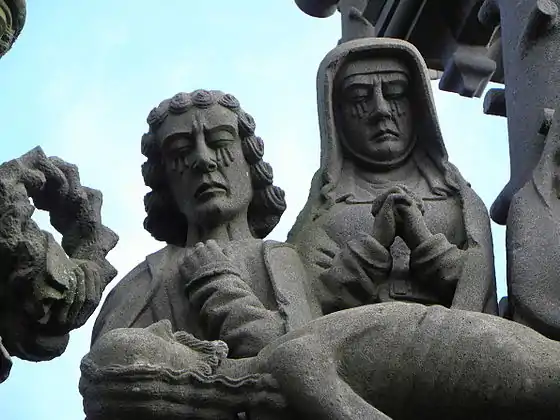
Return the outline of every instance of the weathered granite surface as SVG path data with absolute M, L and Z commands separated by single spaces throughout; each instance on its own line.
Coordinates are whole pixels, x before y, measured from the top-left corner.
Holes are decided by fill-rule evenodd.
M 152 189 L 145 197 L 147 215 L 144 226 L 157 239 L 167 242 L 166 247 L 150 256 L 123 279 L 108 295 L 94 327 L 92 340 L 93 344 L 106 333 L 117 328 L 146 327 L 160 320 L 169 319 L 174 330 L 181 330 L 209 340 L 221 339 L 228 344 L 230 357 L 240 358 L 254 356 L 269 343 L 320 315 L 320 311 L 305 281 L 306 272 L 295 249 L 290 245 L 261 239 L 271 231 L 285 209 L 284 192 L 273 184 L 272 167 L 263 161 L 263 141 L 255 135 L 255 123 L 232 95 L 216 91 L 198 90 L 190 93 L 180 93 L 163 102 L 148 115 L 149 131 L 142 139 L 142 152 L 148 158 L 142 169 L 145 182 Z
M 100 191 L 81 186 L 77 167 L 55 157 L 47 157 L 40 148 L 36 148 L 21 157 L 0 165 L 0 346 L 0 379 L 7 379 L 11 365 L 10 356 L 33 361 L 49 360 L 62 354 L 67 346 L 70 331 L 83 325 L 99 304 L 104 287 L 117 275 L 116 271 L 105 258 L 107 254 L 117 243 L 119 237 L 101 223 L 102 196 Z M 62 246 L 57 243 L 51 234 L 40 229 L 31 218 L 35 208 L 48 211 L 52 226 L 62 234 Z
M 511 173 L 515 186 L 502 201 L 508 221 L 508 277 L 511 301 L 500 306 L 510 320 L 498 317 L 489 217 L 480 199 L 448 159 L 435 110 L 426 65 L 419 51 L 403 40 L 373 38 L 376 32 L 367 16 L 375 2 L 362 0 L 297 0 L 299 6 L 320 16 L 331 14 L 337 6 L 344 17 L 342 42 L 325 57 L 319 70 L 317 88 L 322 151 L 321 166 L 314 177 L 308 201 L 290 234 L 291 245 L 262 240 L 277 222 L 285 207 L 283 192 L 272 185 L 272 169 L 262 162 L 263 143 L 255 134 L 254 122 L 233 97 L 214 90 L 182 93 L 162 102 L 148 117 L 149 131 L 142 140 L 142 152 L 148 159 L 142 172 L 151 192 L 147 195 L 145 228 L 168 245 L 135 268 L 109 295 L 94 328 L 91 351 L 82 361 L 80 387 L 88 420 L 151 419 L 248 419 L 255 420 L 304 419 L 548 419 L 560 416 L 559 345 L 556 334 L 559 302 L 556 264 L 548 260 L 557 255 L 558 145 L 559 129 L 552 106 L 543 110 L 537 131 L 544 142 L 526 173 Z M 507 10 L 528 14 L 528 37 L 521 38 L 518 50 L 527 56 L 539 46 L 535 39 L 554 35 L 558 9 L 552 0 L 538 0 L 531 9 Z M 460 51 L 452 57 L 446 82 L 475 95 L 494 70 L 504 70 L 501 61 L 491 70 L 482 59 L 470 70 Z M 501 1 L 485 1 L 479 16 L 483 24 L 498 19 Z M 497 114 L 505 114 L 498 101 L 512 102 L 507 93 L 496 91 L 485 104 Z M 512 33 L 496 30 L 488 47 L 498 55 Z M 462 13 L 482 4 L 463 0 Z
M 558 97 L 560 93 L 560 68 L 558 58 L 560 51 L 560 0 L 520 0 L 512 8 L 510 2 L 501 0 L 486 0 L 479 14 L 480 20 L 490 27 L 500 25 L 505 81 L 504 100 L 507 110 L 510 163 L 510 180 L 492 205 L 491 214 L 494 221 L 507 226 L 506 244 L 507 260 L 508 302 L 503 304 L 506 316 L 531 327 L 551 338 L 560 339 L 560 282 L 558 266 L 558 247 L 560 212 L 558 205 Z
M 13 44 L 18 37 L 22 30 L 26 19 L 26 0 L 0 0 L 0 58 L 9 51 Z
M 318 72 L 318 105 L 321 140 L 321 167 L 314 176 L 308 201 L 289 236 L 289 242 L 296 244 L 309 271 L 313 289 L 320 300 L 325 313 L 369 303 L 393 300 L 414 301 L 482 312 L 497 313 L 493 255 L 489 218 L 484 204 L 454 166 L 449 161 L 438 122 L 426 68 L 421 56 L 412 45 L 404 41 L 382 38 L 363 38 L 340 44 L 325 57 Z
M 256 419 L 319 419 L 323 420 L 430 419 L 468 420 L 477 419 L 550 419 L 560 411 L 559 344 L 522 325 L 491 315 L 409 303 L 383 303 L 342 311 L 321 318 L 269 344 L 256 357 L 241 359 L 227 358 L 228 346 L 220 341 L 201 341 L 182 331 L 173 333 L 170 321 L 163 321 L 144 329 L 116 329 L 101 337 L 83 360 L 80 386 L 89 420 L 137 418 L 142 419 L 233 419 L 238 412 L 257 410 L 268 413 Z

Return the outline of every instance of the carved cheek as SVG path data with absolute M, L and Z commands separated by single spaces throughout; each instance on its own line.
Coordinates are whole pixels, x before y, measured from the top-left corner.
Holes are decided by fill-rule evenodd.
M 227 167 L 235 161 L 234 152 L 233 154 L 231 147 L 229 146 L 225 146 L 227 147 L 221 147 L 216 150 L 216 158 L 217 164 L 219 168 L 223 167 Z
M 352 115 L 355 119 L 362 120 L 366 118 L 370 112 L 371 105 L 370 103 L 368 107 L 368 104 L 365 100 L 363 101 L 356 102 L 351 105 Z
M 407 126 L 410 122 L 409 121 L 409 112 L 410 112 L 407 100 L 394 100 L 390 102 L 390 109 L 394 120 L 396 124 L 399 131 L 403 132 L 407 130 Z

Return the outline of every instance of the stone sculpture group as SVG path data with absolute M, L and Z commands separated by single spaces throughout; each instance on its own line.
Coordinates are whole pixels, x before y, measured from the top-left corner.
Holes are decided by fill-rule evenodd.
M 539 315 L 531 311 L 539 301 L 498 311 L 490 221 L 485 205 L 449 159 L 438 123 L 427 65 L 418 50 L 405 40 L 373 37 L 364 19 L 346 16 L 348 33 L 320 64 L 317 78 L 321 163 L 312 181 L 308 199 L 285 243 L 265 239 L 287 208 L 283 190 L 274 185 L 272 167 L 264 161 L 264 141 L 257 135 L 255 122 L 232 94 L 204 89 L 177 94 L 156 106 L 147 117 L 148 131 L 141 139 L 143 181 L 151 189 L 144 199 L 147 216 L 143 227 L 167 246 L 148 257 L 122 279 L 107 296 L 93 330 L 91 350 L 82 360 L 80 386 L 87 420 L 162 419 L 278 420 L 283 419 L 548 419 L 560 416 L 560 348 L 556 329 L 560 306 L 545 305 L 558 296 L 558 279 L 545 278 L 545 290 L 556 286 Z M 117 241 L 116 235 L 100 223 L 101 194 L 80 185 L 76 168 L 37 149 L 0 167 L 2 285 L 0 316 L 4 373 L 8 372 L 10 355 L 30 360 L 45 360 L 63 353 L 69 330 L 81 326 L 99 304 L 101 292 L 116 273 L 104 258 Z M 543 153 L 529 180 L 511 199 L 508 232 L 509 279 L 513 279 L 519 296 L 541 297 L 542 293 L 518 293 L 525 287 L 539 288 L 537 266 L 550 264 L 541 257 L 558 215 L 557 173 L 558 122 L 551 116 Z M 37 208 L 50 210 L 52 225 L 63 234 L 62 248 L 30 220 L 29 195 Z M 547 228 L 540 243 L 526 231 Z

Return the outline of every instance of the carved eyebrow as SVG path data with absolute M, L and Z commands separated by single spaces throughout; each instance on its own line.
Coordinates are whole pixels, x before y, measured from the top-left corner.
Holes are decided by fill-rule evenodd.
M 235 136 L 237 134 L 236 131 L 231 125 L 227 124 L 222 124 L 217 126 L 209 127 L 207 129 L 208 133 L 212 134 L 218 132 L 222 131 L 226 131 Z
M 409 83 L 409 79 L 407 75 L 403 73 L 399 73 L 395 72 L 396 73 L 390 73 L 380 74 L 380 79 L 381 79 L 383 83 L 396 83 L 407 84 Z
M 370 87 L 372 84 L 372 79 L 370 75 L 353 75 L 344 79 L 342 87 L 344 88 L 342 89 L 347 89 L 351 87 L 361 86 L 362 87 Z

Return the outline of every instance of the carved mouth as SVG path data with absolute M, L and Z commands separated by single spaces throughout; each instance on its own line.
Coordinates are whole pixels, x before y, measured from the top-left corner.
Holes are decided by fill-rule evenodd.
M 381 129 L 383 130 L 379 130 L 372 135 L 371 140 L 376 142 L 383 141 L 396 137 L 400 137 L 398 136 L 401 134 L 394 130 L 388 129 Z
M 227 193 L 227 187 L 222 184 L 218 182 L 205 182 L 198 187 L 195 192 L 194 197 L 196 199 L 204 199 L 213 196 Z

